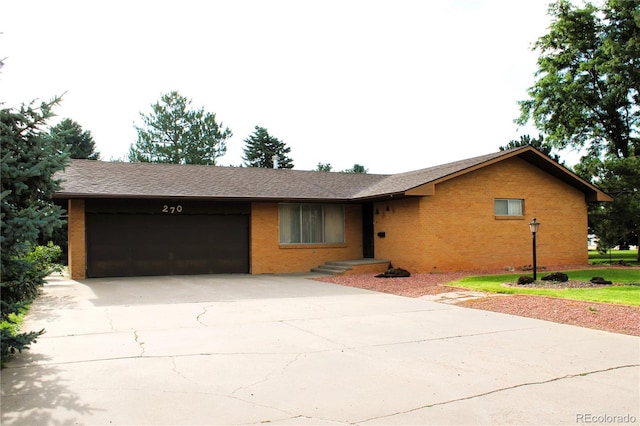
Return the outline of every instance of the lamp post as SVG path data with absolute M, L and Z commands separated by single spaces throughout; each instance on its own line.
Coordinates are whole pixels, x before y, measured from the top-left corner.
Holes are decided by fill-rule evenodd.
M 530 229 L 532 233 L 533 253 L 533 276 L 534 282 L 537 278 L 537 270 L 536 247 L 536 235 L 539 229 L 540 225 L 540 223 L 536 221 L 536 220 L 535 216 L 532 221 L 529 224 Z

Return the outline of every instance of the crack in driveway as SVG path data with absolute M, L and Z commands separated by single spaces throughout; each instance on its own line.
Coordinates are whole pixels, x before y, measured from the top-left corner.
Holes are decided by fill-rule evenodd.
M 305 328 L 296 325 L 290 322 L 290 320 L 281 320 L 277 321 L 293 328 L 321 339 L 333 344 L 338 345 L 340 348 L 345 349 L 345 345 L 337 341 L 331 339 L 327 337 Z M 320 351 L 315 351 L 317 352 L 337 350 L 334 348 L 330 348 L 332 349 L 328 349 Z
M 394 417 L 400 415 L 415 412 L 424 409 L 438 406 L 442 406 L 458 402 L 479 398 L 490 395 L 519 388 L 545 384 L 568 379 L 572 379 L 578 377 L 583 377 L 595 374 L 630 368 L 640 367 L 640 364 L 630 364 L 628 365 L 624 365 L 612 367 L 604 369 L 590 371 L 576 374 L 570 374 L 545 380 L 531 382 L 527 382 L 505 387 L 496 389 L 481 393 L 458 398 L 446 401 L 438 402 L 424 405 L 407 410 L 397 412 L 385 415 L 370 418 L 359 421 L 353 424 L 360 424 L 375 420 Z
M 139 355 L 137 356 L 142 357 L 143 357 L 145 353 L 145 351 L 144 342 L 140 340 L 140 337 L 137 330 L 133 330 L 134 335 L 134 339 L 141 349 L 141 351 Z
M 117 331 L 114 325 L 113 320 L 110 313 L 108 309 L 104 309 L 106 310 L 104 312 L 107 319 L 112 332 L 117 332 Z
M 242 390 L 248 389 L 252 387 L 260 384 L 265 383 L 271 379 L 274 375 L 278 374 L 282 374 L 294 363 L 302 356 L 306 353 L 298 353 L 294 358 L 290 360 L 283 366 L 279 368 L 273 370 L 269 372 L 261 379 L 254 382 L 237 388 L 232 391 L 231 396 Z
M 208 311 L 208 307 L 204 306 L 202 306 L 202 312 L 200 313 L 196 316 L 196 320 L 197 322 L 205 327 L 207 327 L 209 326 L 201 321 L 201 317 L 207 313 Z

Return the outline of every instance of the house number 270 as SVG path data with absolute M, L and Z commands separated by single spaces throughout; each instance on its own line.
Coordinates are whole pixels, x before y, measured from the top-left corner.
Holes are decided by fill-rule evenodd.
M 168 214 L 182 213 L 183 209 L 182 205 L 171 206 L 167 205 L 163 205 L 162 209 L 162 213 L 170 213 Z

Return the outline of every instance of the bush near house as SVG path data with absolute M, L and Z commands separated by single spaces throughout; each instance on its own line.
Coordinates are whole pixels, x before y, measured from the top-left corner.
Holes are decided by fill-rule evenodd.
M 19 264 L 26 265 L 24 271 L 24 279 L 20 286 L 24 292 L 22 300 L 15 300 L 10 308 L 8 301 L 1 302 L 7 305 L 6 313 L 0 322 L 0 358 L 4 363 L 9 355 L 29 348 L 30 344 L 36 342 L 37 337 L 43 334 L 44 330 L 20 333 L 22 322 L 24 317 L 28 311 L 30 305 L 38 294 L 45 277 L 54 272 L 62 273 L 62 267 L 58 262 L 62 252 L 60 247 L 50 242 L 45 246 L 35 246 L 19 259 Z

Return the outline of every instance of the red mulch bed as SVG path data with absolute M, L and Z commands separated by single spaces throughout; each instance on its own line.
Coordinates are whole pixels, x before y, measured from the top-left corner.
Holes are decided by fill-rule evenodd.
M 486 310 L 539 319 L 629 335 L 640 336 L 640 307 L 589 302 L 530 295 L 498 295 L 456 303 L 460 306 Z M 505 273 L 505 271 L 477 271 L 435 274 L 414 274 L 406 278 L 376 278 L 374 274 L 346 275 L 316 278 L 315 280 L 409 297 L 417 297 L 461 290 L 445 285 L 471 275 L 485 275 L 493 273 Z

